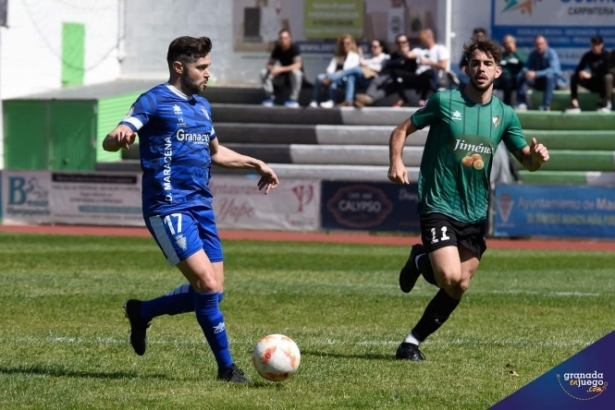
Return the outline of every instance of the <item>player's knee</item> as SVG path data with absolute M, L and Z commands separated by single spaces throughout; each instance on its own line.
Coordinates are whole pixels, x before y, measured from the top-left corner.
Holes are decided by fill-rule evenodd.
M 192 284 L 195 289 L 195 291 L 201 293 L 219 291 L 219 284 L 216 278 L 212 277 L 208 275 L 199 275 L 198 279 Z
M 460 283 L 461 279 L 461 271 L 449 271 L 447 272 L 441 272 L 441 274 L 435 276 L 436 281 L 439 287 L 444 289 L 448 292 L 449 290 L 454 291 Z

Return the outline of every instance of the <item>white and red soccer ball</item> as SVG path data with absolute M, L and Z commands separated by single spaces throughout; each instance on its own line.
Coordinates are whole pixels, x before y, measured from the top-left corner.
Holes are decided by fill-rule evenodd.
M 299 366 L 301 357 L 300 352 L 295 342 L 290 338 L 284 335 L 278 334 L 272 334 L 261 339 L 255 348 L 253 356 L 253 364 L 260 376 L 268 380 L 275 381 L 284 381 L 297 371 Z

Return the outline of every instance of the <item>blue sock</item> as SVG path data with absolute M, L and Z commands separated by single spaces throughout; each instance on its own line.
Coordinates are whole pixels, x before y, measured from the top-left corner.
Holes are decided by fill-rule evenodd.
M 223 315 L 219 308 L 218 301 L 219 296 L 218 292 L 198 293 L 195 292 L 194 303 L 196 317 L 204 333 L 206 339 L 216 359 L 219 368 L 225 368 L 234 364 L 230 353 L 228 340 Z
M 224 292 L 220 292 L 219 294 L 218 292 L 218 303 L 222 302 L 222 301 L 224 297 Z
M 142 302 L 140 310 L 141 316 L 144 320 L 149 321 L 154 318 L 163 315 L 175 315 L 194 311 L 194 297 L 195 293 L 190 284 L 186 283 L 160 297 L 150 300 Z

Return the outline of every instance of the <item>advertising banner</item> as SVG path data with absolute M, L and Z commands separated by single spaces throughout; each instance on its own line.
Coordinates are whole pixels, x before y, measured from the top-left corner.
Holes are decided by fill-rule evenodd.
M 538 34 L 542 34 L 547 38 L 549 45 L 557 50 L 563 69 L 572 69 L 577 65 L 583 53 L 589 50 L 590 38 L 594 35 L 601 35 L 605 42 L 605 48 L 610 49 L 615 48 L 615 2 L 609 1 L 583 0 L 551 0 L 547 1 L 525 0 L 492 0 L 492 37 L 500 41 L 507 34 L 511 34 L 516 37 L 518 46 L 522 48 L 533 49 L 533 38 Z
M 51 173 L 51 194 L 50 199 L 53 219 L 55 223 L 75 224 L 144 226 L 141 204 L 141 188 L 140 175 L 136 174 L 66 173 Z
M 273 48 L 280 29 L 289 29 L 295 42 L 300 46 L 306 74 L 310 80 L 325 69 L 334 52 L 336 39 L 343 34 L 351 34 L 359 44 L 365 44 L 374 39 L 379 39 L 387 42 L 392 46 L 397 35 L 403 33 L 416 40 L 421 29 L 429 28 L 437 32 L 436 22 L 438 10 L 437 1 L 427 0 L 241 0 L 233 0 L 233 20 L 234 52 L 242 54 L 242 59 L 254 61 L 256 58 L 262 60 L 263 68 Z
M 495 195 L 495 236 L 521 237 L 530 236 L 608 238 L 615 238 L 615 188 L 580 186 L 557 186 L 497 185 Z
M 221 229 L 257 229 L 314 231 L 319 229 L 320 181 L 307 179 L 286 179 L 275 189 L 266 195 L 258 189 L 257 183 L 258 179 L 253 177 L 223 176 L 217 176 L 210 181 L 210 188 L 215 199 L 213 203 L 217 226 Z
M 2 179 L 2 195 L 3 223 L 8 224 L 29 224 L 48 223 L 52 221 L 50 202 L 51 183 L 49 171 L 11 171 L 3 170 L 1 175 Z
M 403 185 L 397 185 L 390 183 L 366 183 L 322 181 L 321 221 L 323 229 L 347 229 L 354 230 L 420 232 L 419 216 L 417 212 L 418 201 L 417 184 Z

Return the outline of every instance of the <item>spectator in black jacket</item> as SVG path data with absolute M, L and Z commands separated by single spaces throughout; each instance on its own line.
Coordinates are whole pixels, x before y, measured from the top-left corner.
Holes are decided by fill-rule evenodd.
M 566 112 L 573 113 L 580 112 L 578 97 L 578 85 L 582 86 L 590 91 L 599 93 L 600 98 L 597 109 L 600 112 L 609 112 L 613 109 L 611 102 L 613 86 L 613 75 L 609 73 L 609 54 L 604 48 L 604 43 L 601 36 L 596 35 L 591 38 L 591 50 L 584 54 L 571 77 L 571 107 L 566 110 Z

